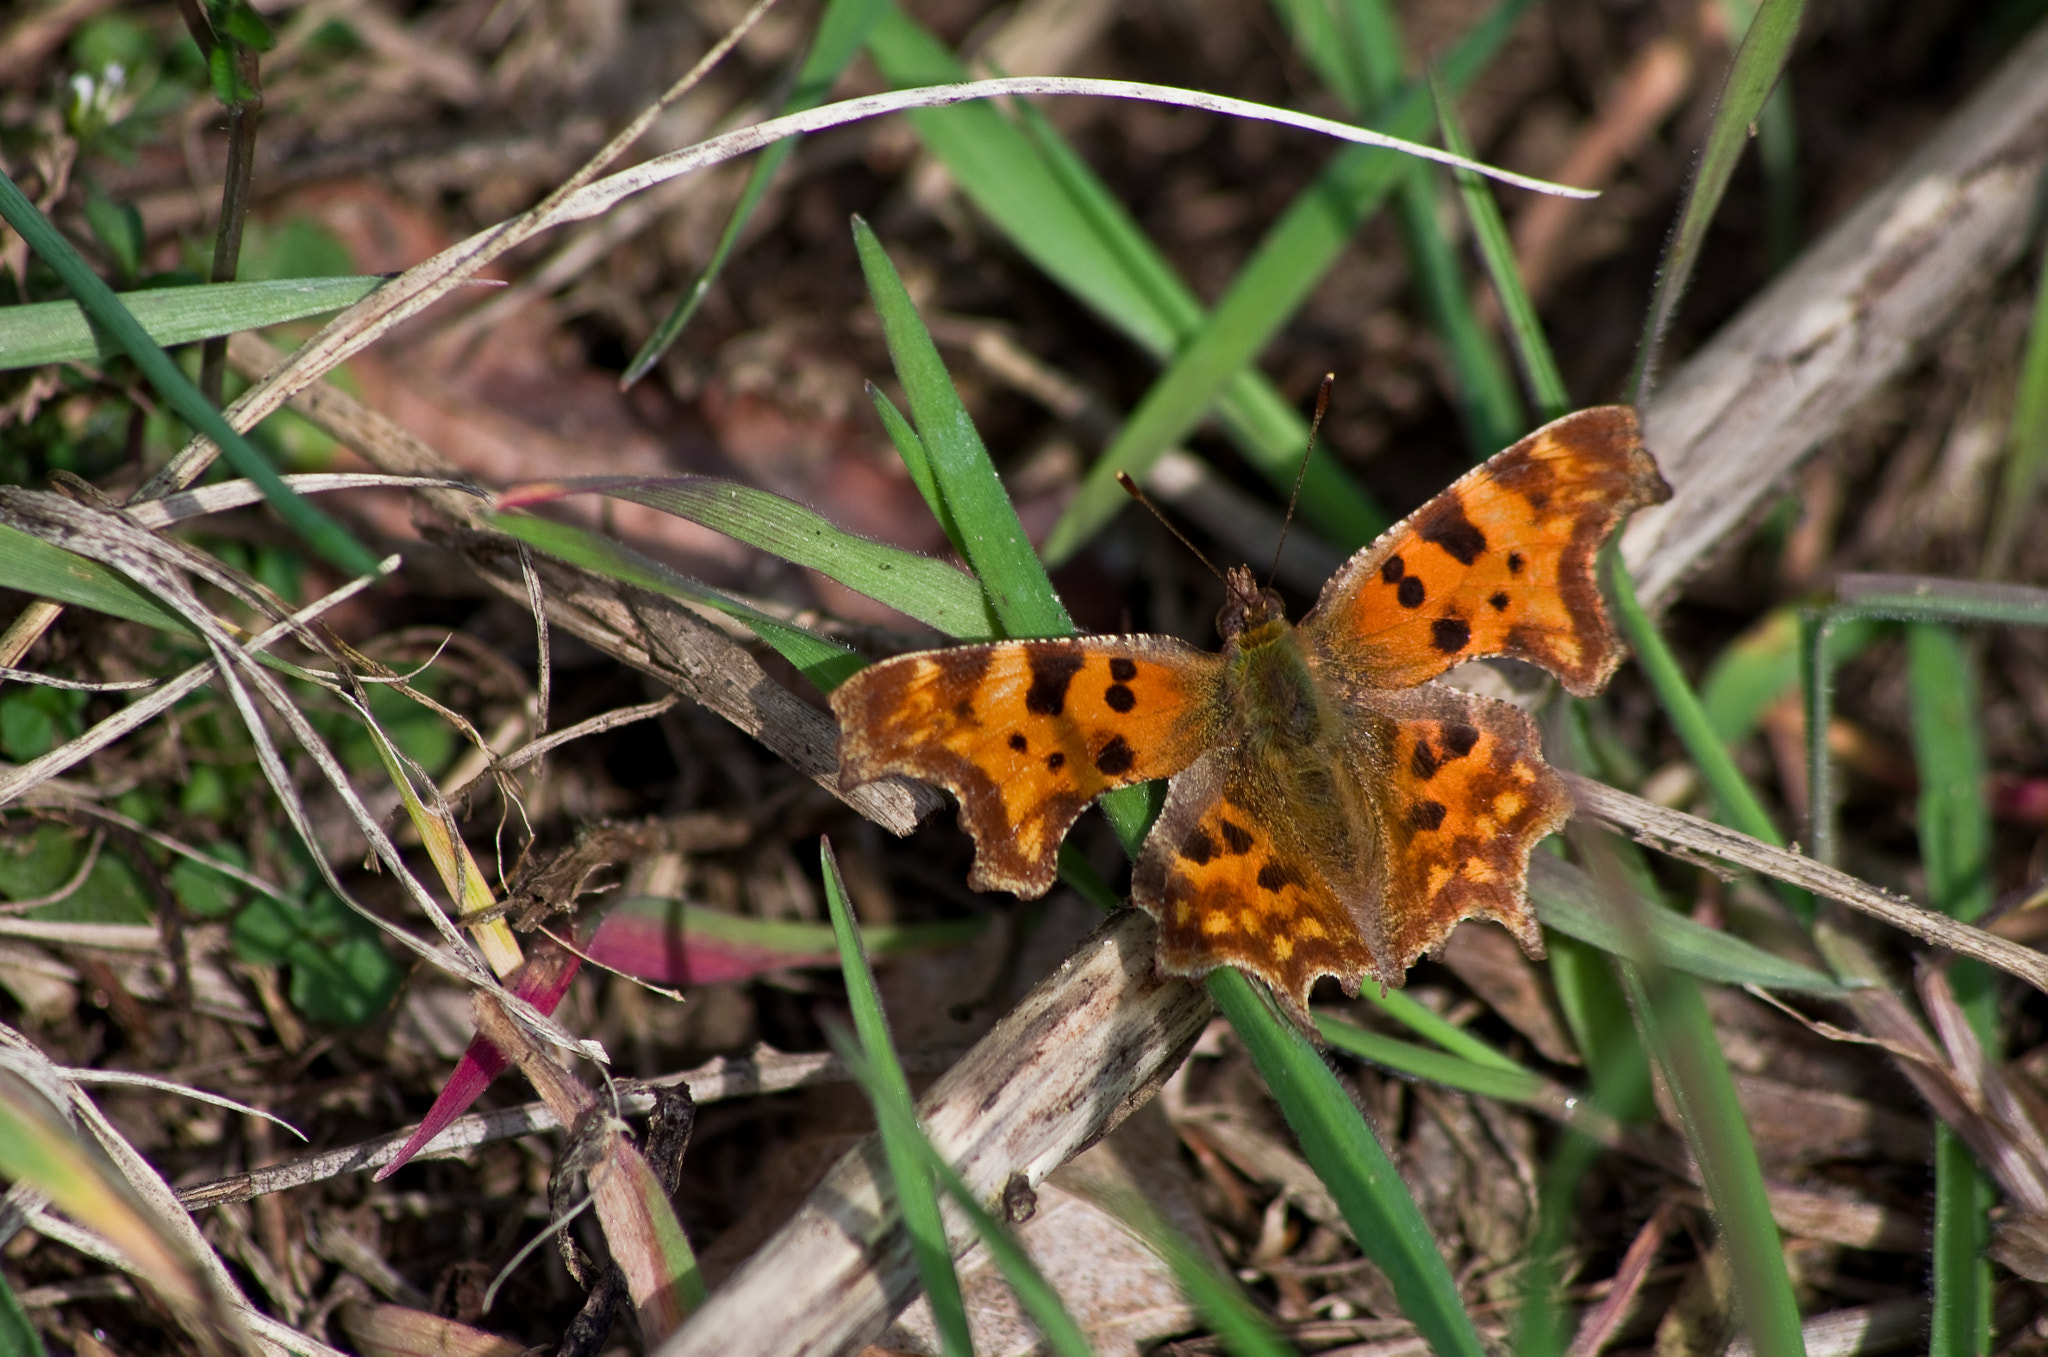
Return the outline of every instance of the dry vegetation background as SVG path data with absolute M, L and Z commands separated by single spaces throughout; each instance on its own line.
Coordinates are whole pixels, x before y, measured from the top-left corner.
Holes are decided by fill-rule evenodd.
M 1102 441 L 1101 411 L 1129 411 L 1154 367 L 1007 246 L 894 119 L 812 137 L 787 166 L 699 315 L 647 380 L 622 393 L 618 375 L 708 259 L 747 170 L 744 162 L 678 181 L 514 252 L 490 270 L 506 287 L 466 289 L 347 364 L 342 384 L 487 484 L 606 471 L 727 475 L 813 505 L 848 529 L 927 552 L 944 545 L 862 393 L 891 374 L 847 225 L 864 214 L 903 270 L 1030 529 L 1047 531 Z M 741 17 L 736 2 L 313 0 L 259 5 L 272 24 L 243 276 L 399 271 L 539 198 Z M 332 1150 L 416 1123 L 468 1038 L 468 996 L 331 911 L 266 942 L 247 905 L 90 813 L 9 806 L 0 850 L 1 921 L 182 926 L 178 963 L 78 933 L 0 928 L 0 1016 L 61 1065 L 158 1072 L 265 1108 Z M 978 921 L 972 940 L 880 963 L 898 1045 L 927 1074 L 982 1033 L 1100 917 L 1069 893 L 1026 905 L 965 890 L 969 846 L 945 813 L 896 842 L 717 718 L 689 703 L 557 750 L 512 810 L 483 786 L 465 820 L 481 861 L 545 858 L 600 821 L 622 826 L 596 881 L 768 920 L 820 921 L 816 837 L 830 833 L 867 922 Z M 1526 274 L 1576 399 L 1610 400 L 1625 380 L 1657 260 L 1726 60 L 1730 5 L 1558 0 L 1532 9 L 1460 106 L 1486 158 L 1605 191 L 1578 208 L 1505 194 Z M 2032 304 L 2032 267 L 1985 280 L 1914 369 L 1870 399 L 1682 593 L 1665 626 L 1695 675 L 1776 607 L 1815 596 L 1845 569 L 1976 575 Z M 0 145 L 10 170 L 112 277 L 205 269 L 225 138 L 174 7 L 67 0 L 0 14 Z M 356 1172 L 201 1210 L 202 1228 L 255 1300 L 292 1326 L 347 1347 L 346 1306 L 373 1297 L 431 1310 L 551 1351 L 584 1295 L 546 1249 L 484 1317 L 482 1287 L 543 1222 L 557 1139 L 531 1135 L 412 1165 L 381 1185 Z M 1821 1204 L 1787 1251 L 1807 1314 L 1868 1306 L 1891 1326 L 1864 1351 L 1923 1344 L 1931 1118 L 1881 1052 L 1826 1040 L 1752 996 L 1716 988 L 1710 1005 L 1769 1177 Z M 1674 365 L 1893 167 L 2015 47 L 2041 6 L 1817 1 L 1792 59 L 1796 164 L 1779 207 L 1753 156 L 1738 173 L 1671 341 Z M 835 969 L 793 965 L 666 999 L 586 971 L 556 1016 L 611 1051 L 617 1076 L 657 1077 L 751 1051 L 802 1086 L 703 1102 L 674 1199 L 715 1288 L 871 1121 L 858 1093 L 812 1056 L 844 1001 Z M 1116 1138 L 1156 1202 L 1206 1235 L 1304 1351 L 1397 1353 L 1412 1339 L 1381 1278 L 1360 1261 L 1221 1021 L 1160 1100 Z M 1468 463 L 1443 351 L 1419 310 L 1397 230 L 1375 217 L 1260 362 L 1291 400 L 1338 374 L 1325 439 L 1358 480 L 1397 512 L 1416 506 Z M 1112 75 L 1337 113 L 1260 0 L 921 0 L 908 8 L 937 35 L 1005 71 Z M 1073 99 L 1043 105 L 1198 293 L 1212 300 L 1331 149 L 1301 134 L 1178 110 Z M 1523 1108 L 1395 1078 L 1348 1059 L 1339 1065 L 1419 1200 L 1484 1329 L 1510 1317 L 1555 1126 Z M 431 692 L 506 748 L 528 735 L 539 672 L 532 618 L 415 530 L 406 500 L 367 492 L 329 502 L 364 540 L 406 552 L 405 570 L 327 619 L 350 644 L 403 671 L 433 660 Z M 1698 1191 L 1640 1160 L 1609 1154 L 1584 1186 L 1566 1263 L 1571 1300 L 1613 1350 L 1712 1351 L 1722 1342 L 1728 1283 Z M 318 894 L 223 705 L 205 698 L 71 771 L 66 792 Z M 0 479 L 34 486 L 65 470 L 122 497 L 179 442 L 121 365 L 5 377 Z M 1902 644 L 1883 636 L 1844 669 L 1837 701 L 1847 869 L 1922 899 Z M 1993 882 L 2008 907 L 2040 893 L 2048 815 L 2048 640 L 2035 628 L 1989 632 L 1979 647 L 1996 829 Z M 1157 524 L 1130 513 L 1055 578 L 1079 625 L 1211 638 L 1215 584 Z M 1497 928 L 1471 924 L 1405 993 L 1570 1084 L 1582 1073 L 1545 981 Z M 55 1351 L 136 1354 L 185 1349 L 164 1314 L 99 1265 L 12 1220 L 0 1266 Z M 679 521 L 621 505 L 605 525 L 698 579 L 781 605 L 879 651 L 918 640 L 903 619 L 838 586 Z M 1106 1341 L 1214 1351 L 1199 1322 L 1078 1190 L 1037 1227 L 1080 1257 L 1069 1298 Z M 104 1087 L 94 1097 L 176 1188 L 200 1188 L 304 1152 L 260 1120 L 146 1090 Z M 784 0 L 640 145 L 654 154 L 772 112 L 817 17 L 809 0 Z M 1599 731 L 1604 754 L 1650 798 L 1693 806 L 1699 791 L 1639 677 L 1624 670 Z M 84 678 L 159 673 L 163 644 L 140 626 L 73 609 L 20 664 Z M 334 584 L 262 510 L 209 519 L 194 538 L 299 600 Z M 556 631 L 551 726 L 658 697 L 648 678 Z M 0 752 L 18 763 L 122 701 L 14 687 L 0 695 Z M 1741 758 L 1793 833 L 1806 807 L 1797 701 L 1774 706 Z M 2042 996 L 2012 987 L 2001 1016 L 2025 1095 L 2048 1096 Z M 407 917 L 331 800 L 311 800 L 333 860 L 366 901 Z M 66 130 L 67 80 L 125 62 L 117 134 Z M 451 789 L 478 771 L 445 727 L 393 705 L 414 752 Z M 2041 1290 L 2001 1271 L 1997 1327 L 2010 1351 L 2043 1346 Z M 1439 53 L 1484 12 L 1462 0 L 1403 7 L 1412 51 Z M 1708 923 L 1743 911 L 1742 887 L 1667 863 L 1667 888 Z M 272 443 L 298 469 L 360 465 L 299 423 Z M 2023 533 L 2006 578 L 2048 584 L 2048 533 Z M 1190 444 L 1245 493 L 1271 496 L 1217 435 Z M 1105 871 L 1121 858 L 1099 822 L 1076 840 Z M 94 215 L 112 211 L 140 246 L 125 265 Z M 882 87 L 857 60 L 839 93 Z M 531 1096 L 506 1077 L 482 1107 Z M 2007 932 L 2031 943 L 2047 933 L 2016 913 Z M 639 1350 L 625 1319 L 608 1350 Z

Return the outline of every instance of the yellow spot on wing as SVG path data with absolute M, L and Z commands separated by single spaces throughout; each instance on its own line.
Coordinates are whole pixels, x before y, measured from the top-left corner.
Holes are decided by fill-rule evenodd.
M 1428 881 L 1428 894 L 1434 898 L 1453 877 L 1453 869 L 1447 865 L 1441 863 L 1430 866 Z
M 1525 801 L 1519 794 L 1511 792 L 1502 792 L 1495 799 L 1493 808 L 1503 819 L 1513 819 L 1524 807 Z

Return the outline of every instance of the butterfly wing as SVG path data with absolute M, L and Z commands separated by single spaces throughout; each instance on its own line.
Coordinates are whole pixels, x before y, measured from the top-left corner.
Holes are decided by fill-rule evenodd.
M 1543 427 L 1469 473 L 1348 562 L 1328 583 L 1300 629 L 1309 646 L 1371 687 L 1402 688 L 1423 682 L 1470 658 L 1507 655 L 1549 668 L 1576 695 L 1596 691 L 1620 662 L 1622 648 L 1607 619 L 1595 576 L 1594 560 L 1602 542 L 1622 516 L 1637 507 L 1663 501 L 1672 493 L 1640 442 L 1635 413 L 1626 407 L 1600 407 L 1572 414 Z
M 1197 977 L 1221 965 L 1234 965 L 1264 981 L 1306 1026 L 1309 990 L 1320 975 L 1336 975 L 1352 988 L 1373 966 L 1373 952 L 1359 915 L 1342 902 L 1324 869 L 1330 860 L 1301 841 L 1304 819 L 1292 815 L 1245 745 L 1233 744 L 1211 751 L 1173 781 L 1164 808 L 1142 851 L 1133 878 L 1132 901 L 1152 914 L 1160 929 L 1156 964 L 1163 973 Z
M 1537 841 L 1563 827 L 1573 808 L 1561 777 L 1541 759 L 1539 735 L 1531 718 L 1511 705 L 1434 683 L 1384 696 L 1352 717 L 1350 739 L 1377 774 L 1365 779 L 1386 864 L 1387 887 L 1375 935 L 1385 940 L 1378 973 L 1383 980 L 1403 974 L 1423 953 L 1438 949 L 1457 922 L 1475 916 L 1496 919 L 1508 928 L 1532 956 L 1542 956 L 1541 932 L 1524 896 L 1528 858 Z
M 1126 636 L 1008 642 L 925 652 L 893 658 L 860 671 L 831 694 L 830 702 L 840 721 L 841 780 L 849 786 L 900 773 L 948 787 L 959 801 L 961 824 L 978 846 L 969 884 L 1031 897 L 1042 894 L 1055 879 L 1058 844 L 1081 811 L 1106 790 L 1178 773 L 1214 741 L 1221 717 L 1221 659 L 1168 637 Z
M 1540 760 L 1534 723 L 1512 706 L 1431 684 L 1348 711 L 1341 755 L 1325 765 L 1327 791 L 1313 804 L 1300 804 L 1297 750 L 1288 767 L 1268 766 L 1253 744 L 1230 740 L 1175 778 L 1165 807 L 1135 870 L 1132 895 L 1160 924 L 1159 966 L 1168 973 L 1196 976 L 1225 963 L 1262 978 L 1305 1024 L 1312 984 L 1330 974 L 1353 991 L 1366 976 L 1397 986 L 1419 956 L 1438 947 L 1458 921 L 1473 916 L 1496 918 L 1539 956 L 1542 936 L 1523 894 L 1528 856 L 1537 840 L 1561 827 L 1572 808 L 1560 778 Z

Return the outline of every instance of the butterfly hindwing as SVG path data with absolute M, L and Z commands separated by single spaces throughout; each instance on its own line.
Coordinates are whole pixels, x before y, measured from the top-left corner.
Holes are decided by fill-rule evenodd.
M 1593 566 L 1600 545 L 1621 517 L 1634 508 L 1668 499 L 1670 491 L 1639 439 L 1635 412 L 1625 407 L 1598 407 L 1555 420 L 1472 471 L 1346 564 L 1326 585 L 1316 607 L 1301 623 L 1304 640 L 1376 688 L 1408 688 L 1469 659 L 1504 655 L 1542 665 L 1578 695 L 1599 689 L 1621 660 L 1621 649 L 1602 604 Z
M 1538 840 L 1563 827 L 1573 807 L 1561 779 L 1541 758 L 1537 730 L 1527 714 L 1510 705 L 1433 683 L 1406 692 L 1382 695 L 1374 710 L 1355 716 L 1355 740 L 1384 762 L 1378 776 L 1368 780 L 1368 794 L 1374 797 L 1388 881 L 1380 921 L 1388 952 L 1379 971 L 1382 978 L 1401 975 L 1420 955 L 1441 946 L 1452 927 L 1468 916 L 1492 917 L 1505 925 L 1534 957 L 1542 954 L 1540 929 L 1524 898 L 1528 856 Z
M 1313 856 L 1302 851 L 1285 833 L 1289 808 L 1271 802 L 1268 782 L 1243 765 L 1242 750 L 1225 746 L 1209 753 L 1175 779 L 1157 824 L 1146 842 L 1133 876 L 1132 900 L 1153 915 L 1159 926 L 1158 966 L 1165 973 L 1197 977 L 1222 964 L 1234 965 L 1263 980 L 1306 1022 L 1309 991 L 1318 977 L 1327 974 L 1354 979 L 1372 969 L 1372 952 L 1353 914 L 1342 905 Z
M 1167 637 L 1093 636 L 1071 639 L 1006 642 L 903 655 L 868 667 L 842 684 L 829 699 L 841 724 L 841 777 L 846 786 L 900 773 L 948 787 L 959 800 L 961 823 L 978 845 L 970 884 L 1036 897 L 1054 881 L 1058 844 L 1084 808 L 1108 789 L 1176 774 L 1215 741 L 1222 659 Z

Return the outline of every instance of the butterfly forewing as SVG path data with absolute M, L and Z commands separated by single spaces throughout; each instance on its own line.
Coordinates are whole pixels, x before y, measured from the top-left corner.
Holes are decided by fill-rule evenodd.
M 1600 407 L 1557 419 L 1475 469 L 1346 564 L 1328 584 L 1301 628 L 1309 645 L 1343 663 L 1377 688 L 1402 688 L 1421 683 L 1470 658 L 1508 656 L 1541 665 L 1581 696 L 1599 689 L 1621 660 L 1621 649 L 1601 602 L 1593 564 L 1600 545 L 1621 517 L 1634 508 L 1668 499 L 1670 491 L 1639 441 L 1635 414 L 1625 407 Z
M 970 884 L 1036 897 L 1054 881 L 1058 845 L 1081 810 L 1108 789 L 1177 774 L 1216 740 L 1221 658 L 1167 637 L 1111 636 L 1002 643 L 917 653 L 878 663 L 854 675 L 830 696 L 841 725 L 841 780 L 848 786 L 898 772 L 948 787 L 959 800 L 961 823 L 978 845 Z

